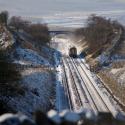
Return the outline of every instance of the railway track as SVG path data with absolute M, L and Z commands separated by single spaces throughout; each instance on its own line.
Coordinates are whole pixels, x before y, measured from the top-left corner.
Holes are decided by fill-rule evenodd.
M 81 106 L 82 108 L 82 100 L 81 100 L 79 91 L 75 83 L 75 79 L 72 71 L 71 68 L 66 59 L 63 59 L 64 68 L 67 78 L 67 83 L 65 83 L 67 87 L 68 85 L 68 88 L 67 88 L 69 92 L 68 93 L 68 97 L 70 101 L 71 99 L 70 106 L 70 108 L 72 103 L 72 109 L 70 110 L 74 110 L 77 111 Z
M 83 90 L 82 92 L 87 95 L 86 96 L 86 97 L 88 101 L 88 105 L 90 109 L 92 109 L 96 114 L 98 112 L 98 108 L 93 98 L 93 96 L 91 92 L 85 83 L 84 79 L 80 73 L 78 69 L 76 64 L 70 59 L 71 61 L 70 62 L 74 67 L 75 72 L 76 71 L 79 78 L 80 80 L 81 78 L 81 83 L 80 83 Z M 88 108 L 87 106 L 86 108 Z M 77 84 L 77 83 L 76 82 L 76 84 Z M 85 106 L 85 103 L 84 104 Z
M 95 113 L 102 112 L 109 112 L 113 114 L 115 116 L 117 113 L 116 109 L 114 107 L 109 100 L 105 97 L 104 97 L 103 93 L 99 90 L 95 83 L 89 75 L 89 73 L 85 70 L 88 70 L 85 65 L 84 62 L 79 59 L 75 59 L 68 57 L 63 57 L 63 67 L 65 71 L 65 76 L 67 80 L 66 82 L 65 80 L 65 86 L 67 90 L 68 88 L 68 97 L 70 100 L 70 104 L 72 104 L 72 105 L 71 109 L 76 111 L 82 108 L 85 108 L 93 110 Z
M 104 95 L 100 90 L 96 84 L 96 82 L 95 82 L 90 74 L 90 72 L 87 68 L 85 64 L 81 59 L 77 59 L 76 62 L 77 63 L 79 63 L 81 68 L 85 75 L 88 79 L 90 81 L 89 84 L 91 84 L 91 85 L 95 90 L 99 96 L 102 102 L 105 106 L 106 107 L 108 112 L 111 112 L 115 117 L 117 115 L 117 111 L 108 98 L 104 96 Z

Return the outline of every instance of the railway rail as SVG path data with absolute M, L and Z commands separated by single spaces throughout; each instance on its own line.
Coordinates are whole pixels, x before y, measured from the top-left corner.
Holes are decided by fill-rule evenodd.
M 64 60 L 63 58 L 63 63 L 65 68 L 64 69 L 67 77 L 67 81 L 66 85 L 69 87 L 67 88 L 69 92 L 68 93 L 69 100 L 71 100 L 70 104 L 70 108 L 72 103 L 72 109 L 70 110 L 78 110 L 80 106 L 81 108 L 82 106 L 82 102 L 80 96 L 79 91 L 75 83 L 75 79 L 72 71 L 70 66 L 67 61 L 68 60 Z
M 87 68 L 85 64 L 81 59 L 77 59 L 76 61 L 78 61 L 76 62 L 82 64 L 80 66 L 85 74 L 86 76 L 86 78 L 87 76 L 90 82 L 88 82 L 92 84 L 91 85 L 95 90 L 100 97 L 100 99 L 101 99 L 103 104 L 107 107 L 108 111 L 111 112 L 115 117 L 117 113 L 117 110 L 112 104 L 108 98 L 104 96 L 104 95 L 100 90 L 96 84 L 96 83 L 92 77 L 91 78 L 90 71 L 88 70 L 84 70 Z
M 93 110 L 95 113 L 102 112 L 109 112 L 113 114 L 113 116 L 116 116 L 117 112 L 116 108 L 112 105 L 109 99 L 105 97 L 101 91 L 100 91 L 98 87 L 94 81 L 89 75 L 88 69 L 87 69 L 85 64 L 84 63 L 84 62 L 79 59 L 75 59 L 68 57 L 62 57 L 63 66 L 65 77 L 66 79 L 64 83 L 65 83 L 65 89 L 67 92 L 68 99 L 70 100 L 70 110 L 78 111 L 79 109 L 84 108 Z

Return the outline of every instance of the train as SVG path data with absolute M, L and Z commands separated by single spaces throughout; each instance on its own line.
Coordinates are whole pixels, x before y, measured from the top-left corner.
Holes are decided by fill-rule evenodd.
M 69 50 L 69 56 L 75 58 L 77 58 L 77 48 L 75 47 L 71 47 Z

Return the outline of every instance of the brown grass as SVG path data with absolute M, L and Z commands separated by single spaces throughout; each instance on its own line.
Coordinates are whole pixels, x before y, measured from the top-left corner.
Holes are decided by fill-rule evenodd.
M 113 62 L 112 64 L 112 68 L 123 68 L 125 65 L 125 61 L 120 61 L 118 62 Z
M 108 85 L 108 89 L 109 87 L 112 92 L 114 96 L 115 95 L 125 106 L 125 86 L 121 85 L 115 80 L 112 78 L 106 75 L 107 74 L 103 72 L 99 72 L 98 74 L 104 82 L 107 87 Z
M 33 44 L 27 41 L 20 41 L 21 47 L 26 49 L 30 49 L 34 51 L 38 51 L 39 50 L 35 48 Z

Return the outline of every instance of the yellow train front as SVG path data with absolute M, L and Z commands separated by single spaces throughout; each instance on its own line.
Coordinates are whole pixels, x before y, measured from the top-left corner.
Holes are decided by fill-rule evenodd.
M 76 47 L 71 47 L 69 50 L 69 56 L 75 58 L 77 58 L 77 51 Z

